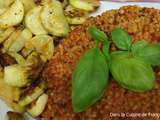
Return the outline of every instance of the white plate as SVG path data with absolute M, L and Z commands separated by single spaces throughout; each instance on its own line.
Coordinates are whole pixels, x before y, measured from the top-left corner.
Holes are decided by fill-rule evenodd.
M 153 7 L 159 9 L 160 9 L 160 3 L 146 3 L 142 2 L 140 3 L 136 2 L 122 3 L 108 2 L 104 0 L 104 2 L 103 0 L 101 6 L 96 13 L 92 14 L 92 16 L 94 16 L 98 15 L 107 10 L 113 9 L 117 9 L 121 7 L 121 6 L 132 5 L 138 5 L 144 7 Z M 4 118 L 7 111 L 12 109 L 10 109 L 10 108 L 6 106 L 4 102 L 0 100 L 0 120 L 5 120 L 5 118 Z M 27 117 L 26 120 L 34 120 L 32 119 L 27 115 L 25 116 Z

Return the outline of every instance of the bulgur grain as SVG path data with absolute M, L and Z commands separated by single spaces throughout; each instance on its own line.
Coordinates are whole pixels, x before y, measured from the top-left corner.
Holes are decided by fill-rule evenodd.
M 119 113 L 123 112 L 128 113 L 132 113 L 136 112 L 141 113 L 147 112 L 156 113 L 160 113 L 160 77 L 159 75 L 160 67 L 154 68 L 157 74 L 156 85 L 154 89 L 145 93 L 137 93 L 129 91 L 121 87 L 114 82 L 114 80 L 110 80 L 109 86 L 106 90 L 105 94 L 101 100 L 84 112 L 77 114 L 73 112 L 71 102 L 71 76 L 76 64 L 78 63 L 79 59 L 88 49 L 93 47 L 94 43 L 89 36 L 86 31 L 87 27 L 90 25 L 94 25 L 105 32 L 109 37 L 112 29 L 116 27 L 121 27 L 131 35 L 133 36 L 134 41 L 144 39 L 150 42 L 160 42 L 160 10 L 152 8 L 143 8 L 136 6 L 127 6 L 121 8 L 118 10 L 111 10 L 104 13 L 100 16 L 95 17 L 91 18 L 87 21 L 82 26 L 78 27 L 73 31 L 70 34 L 58 47 L 55 54 L 52 59 L 46 67 L 43 73 L 43 80 L 45 80 L 48 87 L 48 91 L 49 99 L 48 104 L 42 116 L 47 120 L 51 120 L 54 116 L 58 120 L 160 120 L 160 118 L 152 117 L 151 116 L 139 118 L 115 117 L 110 117 L 110 113 Z M 111 49 L 115 50 L 114 45 Z

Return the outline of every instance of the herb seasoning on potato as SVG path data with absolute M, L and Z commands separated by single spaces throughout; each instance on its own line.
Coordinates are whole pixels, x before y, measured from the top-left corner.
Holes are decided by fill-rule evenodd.
M 74 8 L 74 1 L 64 0 L 65 1 L 55 0 L 0 0 L 0 54 L 1 52 L 0 61 L 0 65 L 2 69 L 0 72 L 0 83 L 1 89 L 0 94 L 0 98 L 4 100 L 16 113 L 8 114 L 9 119 L 11 119 L 11 116 L 19 119 L 19 113 L 21 114 L 27 111 L 29 113 L 34 117 L 41 115 L 44 110 L 48 100 L 48 96 L 45 92 L 45 83 L 41 79 L 41 73 L 46 63 L 51 59 L 54 54 L 54 49 L 55 47 L 54 40 L 60 41 L 70 33 L 71 29 L 79 25 L 83 24 L 88 17 L 90 12 L 96 11 L 97 6 L 92 5 L 89 3 L 91 7 L 94 8 L 92 11 L 88 12 L 88 8 L 86 9 L 77 8 L 77 4 Z M 83 2 L 84 8 L 89 2 L 85 1 Z M 70 5 L 72 9 L 68 9 Z M 77 13 L 72 15 L 71 13 Z

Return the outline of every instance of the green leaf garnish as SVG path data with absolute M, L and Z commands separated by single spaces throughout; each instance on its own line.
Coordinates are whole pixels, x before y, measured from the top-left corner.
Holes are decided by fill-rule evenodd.
M 133 57 L 125 57 L 126 55 L 126 53 L 120 52 L 122 53 L 117 53 L 115 54 L 120 54 L 117 56 L 116 57 L 114 53 L 114 57 L 113 58 L 111 54 L 111 57 L 110 70 L 114 79 L 115 80 L 123 87 L 132 91 L 139 92 L 144 92 L 150 90 L 154 87 L 155 82 L 155 78 L 153 69 L 152 69 L 151 65 L 139 58 Z
M 108 82 L 108 76 L 109 70 L 108 65 L 103 54 L 102 53 L 99 48 L 92 48 L 81 58 L 73 74 L 72 79 L 72 104 L 74 112 L 81 112 L 85 110 L 90 106 L 94 104 L 96 101 L 100 99 L 103 94 Z
M 150 44 L 146 41 L 144 40 L 140 40 L 138 41 L 133 44 L 132 43 L 131 50 L 131 51 L 135 53 L 139 51 L 141 50 L 139 49 L 141 49 L 148 44 Z
M 110 43 L 107 36 L 104 32 L 99 30 L 95 27 L 88 27 L 88 32 L 95 41 L 96 41 L 97 45 L 96 47 L 91 49 L 82 56 L 72 76 L 72 105 L 74 112 L 80 112 L 84 111 L 102 97 L 103 94 L 108 84 L 109 72 L 110 71 L 115 81 L 116 81 L 123 87 L 129 90 L 137 92 L 145 92 L 152 89 L 155 83 L 155 77 L 154 72 L 151 65 L 160 65 L 160 44 L 152 44 L 142 40 L 132 44 L 132 39 L 130 35 L 121 29 L 117 28 L 113 29 L 112 33 L 112 37 L 113 43 L 122 51 L 111 52 L 111 56 L 109 51 Z M 99 43 L 103 46 L 99 49 Z
M 125 50 L 129 50 L 132 42 L 132 39 L 130 35 L 126 32 L 120 28 L 116 28 L 112 30 L 112 39 L 115 45 L 120 49 Z
M 116 58 L 116 59 L 127 58 L 128 57 L 129 59 L 129 54 L 131 54 L 127 51 L 114 51 L 116 52 L 112 52 L 111 55 L 111 61 Z
M 91 26 L 88 28 L 89 35 L 90 34 L 93 39 L 99 42 L 108 41 L 108 38 L 106 34 L 102 31 L 101 31 L 95 27 Z
M 102 42 L 104 43 L 102 49 L 102 51 L 108 61 L 109 61 L 110 57 L 109 53 L 110 43 L 108 42 Z
M 109 49 L 110 45 L 109 40 L 106 34 L 102 31 L 101 31 L 95 27 L 91 26 L 88 28 L 88 31 L 92 38 L 98 42 L 99 44 L 99 42 L 103 43 L 103 48 L 102 49 L 103 53 L 106 57 L 108 60 L 110 56 L 109 55 Z
M 143 45 L 138 46 L 138 45 L 140 42 L 140 41 L 138 42 L 134 44 L 133 43 L 132 49 L 132 53 L 136 56 L 140 57 L 149 63 L 154 66 L 156 65 L 160 65 L 160 44 L 154 44 L 152 43 L 148 44 L 143 42 Z M 141 42 L 142 44 L 142 41 Z

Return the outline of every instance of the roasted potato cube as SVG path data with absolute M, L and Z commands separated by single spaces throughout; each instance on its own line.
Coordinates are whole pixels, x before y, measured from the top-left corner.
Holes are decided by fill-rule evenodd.
M 53 55 L 54 51 L 53 38 L 47 35 L 38 35 L 34 37 L 26 42 L 25 47 L 30 50 L 36 50 L 38 54 L 39 53 L 41 57 L 41 59 L 45 62 L 47 60 L 51 59 L 51 58 Z
M 4 69 L 4 79 L 5 83 L 11 86 L 18 87 L 22 87 L 26 86 L 29 81 L 28 78 L 28 73 L 27 69 L 23 66 L 16 64 L 14 65 L 6 66 Z
M 70 30 L 70 29 L 65 16 L 64 13 L 62 5 L 59 1 L 55 0 L 51 0 L 46 3 L 45 4 L 43 9 L 41 13 L 41 17 L 42 23 L 46 29 L 46 31 L 47 29 L 49 33 L 55 36 L 66 36 Z
M 69 2 L 73 7 L 87 11 L 93 11 L 94 9 L 93 5 L 92 4 L 85 1 L 79 0 L 69 0 Z
M 0 0 L 0 8 L 6 8 L 10 6 L 15 0 Z
M 34 1 L 35 0 L 21 0 L 24 6 L 24 10 L 26 14 L 30 9 L 31 9 L 35 7 L 36 5 Z
M 32 33 L 37 35 L 42 34 L 47 34 L 47 32 L 44 28 L 41 22 L 40 15 L 42 8 L 42 6 L 38 6 L 30 10 L 27 14 L 25 18 L 25 24 L 28 29 L 30 29 Z
M 76 25 L 83 24 L 87 18 L 85 17 L 76 17 L 70 18 L 72 17 L 67 17 L 67 19 L 68 23 L 72 25 Z
M 0 8 L 0 15 L 4 13 L 7 9 L 5 8 Z
M 34 52 L 29 55 L 26 60 L 19 54 L 17 53 L 11 52 L 13 53 L 7 53 L 10 55 L 14 58 L 15 58 L 18 64 L 10 65 L 11 66 L 6 66 L 4 69 L 4 80 L 7 84 L 11 86 L 22 87 L 26 86 L 32 82 L 33 81 L 37 79 L 44 66 L 44 62 L 41 59 L 39 55 L 40 54 L 38 54 Z
M 24 107 L 22 107 L 15 102 L 18 102 L 19 101 L 21 92 L 19 88 L 10 86 L 11 85 L 6 84 L 3 78 L 2 77 L 1 75 L 0 82 L 0 99 L 4 100 L 8 106 L 12 107 L 14 111 L 21 113 L 24 112 Z
M 32 52 L 27 58 L 25 63 L 25 67 L 26 65 L 28 72 L 29 70 L 29 77 L 32 81 L 36 80 L 39 76 L 45 64 L 41 59 L 39 54 L 35 52 Z
M 100 4 L 100 0 L 69 0 L 69 3 L 74 7 L 78 9 L 80 9 L 86 11 L 94 11 L 96 7 L 97 8 Z
M 14 26 L 18 24 L 22 21 L 24 14 L 24 8 L 22 2 L 19 0 L 15 0 L 15 1 L 4 13 L 0 15 L 0 28 L 8 28 Z
M 45 86 L 44 83 L 40 83 L 42 84 L 39 84 L 39 86 L 37 86 L 33 89 L 32 93 L 30 93 L 26 95 L 19 101 L 19 105 L 24 106 L 25 106 L 31 103 L 35 100 L 41 95 L 44 93 Z
M 27 110 L 28 114 L 29 113 L 34 117 L 36 117 L 40 115 L 43 111 L 44 110 L 48 100 L 48 95 L 47 94 L 43 94 L 40 96 L 39 97 L 36 101 L 36 103 L 32 105 L 31 103 L 30 109 L 29 107 Z
M 0 79 L 0 98 L 6 101 L 8 104 L 12 104 L 14 100 L 15 101 L 18 101 L 20 97 L 20 89 L 16 87 L 14 87 L 7 85 L 2 77 Z
M 86 16 L 86 11 L 84 11 L 80 9 L 78 9 L 70 5 L 66 6 L 66 7 L 64 11 L 66 16 L 71 17 L 79 17 Z
M 2 48 L 3 52 L 7 52 L 10 47 L 15 41 L 19 36 L 21 34 L 22 30 L 21 29 L 17 29 L 19 30 L 14 31 L 4 43 L 3 46 L 3 50 Z
M 9 52 L 19 52 L 25 45 L 26 41 L 32 38 L 32 33 L 30 32 L 31 31 L 25 28 L 13 42 L 8 49 Z
M 7 54 L 11 56 L 11 57 L 15 59 L 18 64 L 23 65 L 25 64 L 25 60 L 22 55 L 18 54 L 20 53 L 12 52 L 8 52 Z
M 4 42 L 15 30 L 16 29 L 12 27 L 7 29 L 1 33 L 0 34 L 0 43 Z

